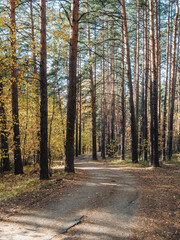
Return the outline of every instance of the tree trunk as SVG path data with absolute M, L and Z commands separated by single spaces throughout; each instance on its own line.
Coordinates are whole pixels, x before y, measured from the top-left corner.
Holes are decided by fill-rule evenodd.
M 131 117 L 131 127 L 132 153 L 132 161 L 133 163 L 137 163 L 138 161 L 138 143 L 137 132 L 135 114 L 134 108 L 133 93 L 132 81 L 131 68 L 130 55 L 129 48 L 128 33 L 126 16 L 125 1 L 126 0 L 122 0 L 122 12 L 124 24 L 125 42 L 126 49 L 127 67 L 127 73 L 129 92 L 130 95 L 129 100 Z
M 147 6 L 145 6 L 144 18 L 145 42 L 145 76 L 145 82 L 144 99 L 144 126 L 143 131 L 144 149 L 143 160 L 146 161 L 147 161 L 147 157 L 148 141 L 148 112 L 147 114 L 148 106 L 148 86 L 149 68 L 149 60 L 148 37 L 148 32 L 147 15 Z
M 121 53 L 121 72 L 122 76 L 121 85 L 121 159 L 124 160 L 125 160 L 125 84 L 124 67 L 125 67 L 124 64 L 124 27 L 122 22 L 122 34 Z
M 111 104 L 111 141 L 113 142 L 115 139 L 115 71 L 114 54 L 114 42 L 112 43 L 111 54 L 111 81 L 112 87 L 112 91 L 111 95 L 112 93 L 111 99 L 112 97 Z
M 159 73 L 159 40 L 160 42 L 159 35 L 159 27 L 158 12 L 158 0 L 155 0 L 155 18 L 156 22 L 155 27 L 156 43 L 156 69 L 157 85 L 157 91 L 159 95 L 160 89 Z M 159 115 L 158 120 L 160 117 L 160 103 L 158 100 L 158 117 Z
M 145 63 L 146 59 L 145 46 L 145 40 L 146 42 L 145 35 L 145 21 L 144 17 L 145 13 L 143 8 L 143 45 L 142 62 L 142 83 L 141 90 L 142 94 L 141 99 L 141 108 L 140 110 L 141 114 L 140 125 L 140 131 L 139 148 L 139 157 L 140 159 L 141 155 L 144 155 L 144 118 L 144 107 L 145 100 L 144 102 L 145 90 Z
M 79 118 L 78 114 L 79 116 L 78 111 L 79 111 L 78 106 L 78 102 L 79 104 L 78 99 L 78 92 L 79 92 L 77 89 L 77 94 L 76 105 L 77 103 L 76 108 L 76 156 L 77 158 L 79 154 L 78 139 L 78 116 Z
M 174 23 L 173 40 L 173 49 L 172 54 L 173 52 L 172 59 L 172 81 L 170 105 L 169 126 L 168 124 L 168 136 L 167 147 L 168 159 L 170 160 L 172 156 L 172 148 L 173 132 L 173 128 L 174 110 L 175 95 L 176 83 L 176 72 L 175 74 L 176 66 L 176 41 L 177 29 L 178 15 L 179 11 L 178 0 L 176 0 L 175 15 Z
M 47 179 L 49 178 L 48 171 L 48 148 L 47 144 L 48 140 L 48 124 L 47 120 L 48 116 L 47 97 L 47 60 L 46 39 L 46 0 L 41 0 L 41 46 L 40 55 L 41 59 L 40 60 L 40 80 L 41 100 L 41 104 L 40 111 L 41 115 L 40 124 L 40 133 L 41 137 L 40 142 L 40 179 Z
M 49 171 L 51 175 L 50 168 L 52 160 L 51 149 L 51 141 L 52 129 L 55 112 L 55 110 L 56 96 L 55 87 L 54 87 L 52 95 L 53 95 L 53 106 L 52 113 L 49 125 L 49 134 L 48 138 L 49 136 L 48 145 L 48 151 L 49 167 Z M 57 72 L 56 70 L 56 74 L 57 75 Z M 56 76 L 56 78 L 58 77 Z
M 153 156 L 152 158 L 154 167 L 158 167 L 159 165 L 159 161 L 158 142 L 158 110 L 157 106 L 158 102 L 158 96 L 157 87 L 158 83 L 156 61 L 155 62 L 156 57 L 155 52 L 155 47 L 154 28 L 154 15 L 153 0 L 151 0 L 149 1 L 150 21 L 150 42 L 151 62 L 151 70 L 152 90 L 152 117 L 151 115 L 152 121 L 152 126 L 153 128 L 152 133 L 153 135 L 151 140 L 152 142 L 151 143 L 153 147 Z
M 36 153 L 36 162 L 39 162 L 40 158 L 40 148 L 39 150 L 40 143 L 39 139 L 40 133 L 40 128 L 39 130 L 40 125 L 40 121 L 39 116 L 40 115 L 39 108 L 39 77 L 37 71 L 37 66 L 36 49 L 35 39 L 34 28 L 34 24 L 33 11 L 32 0 L 30 0 L 30 11 L 31 25 L 32 43 L 33 62 L 33 66 L 34 82 L 36 86 L 36 92 L 35 90 L 36 96 L 36 119 L 37 131 L 36 136 L 38 141 Z
M 137 133 L 138 136 L 138 125 L 139 115 L 138 117 L 139 111 L 139 55 L 140 47 L 139 40 L 140 36 L 139 29 L 139 18 L 140 18 L 139 14 L 140 10 L 139 5 L 139 0 L 137 0 L 137 34 L 136 51 L 137 51 L 136 56 L 137 56 L 136 63 L 136 75 L 135 92 L 135 111 L 136 119 Z
M 177 149 L 179 153 L 180 151 L 180 66 L 178 70 L 179 74 L 179 91 L 178 95 L 179 93 L 178 100 L 178 115 L 179 113 L 178 120 L 178 127 L 179 125 L 178 130 L 178 144 L 177 142 L 178 146 Z
M 164 99 L 163 116 L 163 132 L 162 136 L 163 142 L 163 151 L 162 155 L 163 161 L 165 161 L 166 155 L 166 130 L 167 118 L 166 114 L 167 116 L 167 94 L 168 82 L 168 78 L 169 74 L 168 76 L 169 64 L 169 26 L 170 10 L 170 0 L 169 0 L 168 15 L 167 31 L 167 35 L 166 52 L 166 75 L 165 88 Z
M 90 70 L 89 68 L 90 73 L 91 89 L 91 97 L 92 113 L 92 147 L 93 147 L 92 151 L 92 156 L 93 160 L 97 160 L 97 154 L 96 137 L 96 85 L 94 84 L 93 73 L 93 68 L 91 60 L 91 50 L 89 45 L 88 49 L 88 53 L 90 62 L 89 61 L 90 66 Z M 90 27 L 88 23 L 88 30 L 87 28 L 88 36 L 88 42 L 90 45 Z M 88 11 L 89 13 L 89 10 Z
M 76 113 L 76 82 L 77 62 L 77 55 L 78 35 L 78 25 L 79 5 L 79 0 L 72 0 L 71 9 L 71 32 L 70 41 L 69 62 L 69 81 L 68 92 L 67 113 L 67 122 L 66 143 L 66 152 L 65 167 L 65 171 L 68 172 L 75 172 L 74 165 L 74 128 Z
M 178 85 L 179 83 L 178 96 L 178 140 L 177 147 L 177 151 L 180 152 L 180 66 L 178 66 L 179 58 L 179 53 L 180 37 L 180 22 L 179 25 L 179 32 L 178 36 L 179 34 L 178 39 L 178 49 L 177 53 L 178 51 L 177 60 L 177 75 L 179 72 L 179 78 L 178 83 L 179 81 Z
M 81 155 L 81 126 L 82 112 L 82 108 L 81 104 L 82 98 L 82 91 L 81 76 L 81 58 L 79 55 L 80 63 L 80 72 L 79 87 L 79 155 Z
M 6 126 L 7 122 L 6 114 L 4 106 L 3 91 L 3 87 L 2 76 L 0 76 L 0 122 L 1 130 L 0 134 L 1 136 L 1 153 L 2 167 L 2 171 L 9 171 L 10 169 L 9 152 L 9 150 L 8 139 Z
M 18 101 L 18 89 L 17 82 L 16 63 L 16 31 L 15 12 L 15 0 L 11 0 L 10 5 L 11 3 L 11 19 L 10 23 L 11 27 L 11 72 L 11 79 L 12 99 L 12 113 L 13 125 L 13 129 L 14 137 L 13 135 L 14 145 L 14 160 L 15 170 L 15 174 L 22 174 L 23 172 L 23 168 L 21 156 L 20 140 L 19 121 Z
M 103 52 L 102 73 L 102 86 L 103 84 L 102 89 L 102 133 L 101 150 L 101 154 L 103 159 L 105 159 L 106 155 L 105 137 L 106 127 L 106 117 L 107 119 L 106 112 L 106 104 L 105 87 L 105 51 L 104 40 L 103 43 Z

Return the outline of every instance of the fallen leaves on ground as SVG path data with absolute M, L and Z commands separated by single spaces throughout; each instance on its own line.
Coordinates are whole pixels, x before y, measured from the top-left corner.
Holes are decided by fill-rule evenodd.
M 136 219 L 137 228 L 134 234 L 134 239 L 143 240 L 180 240 L 180 165 L 177 163 L 172 163 L 170 162 L 163 165 L 163 167 L 157 168 L 150 167 L 124 166 L 120 166 L 121 170 L 130 174 L 135 177 L 137 182 L 137 186 L 140 191 L 140 199 L 139 206 L 138 215 Z
M 78 169 L 75 174 L 68 174 L 64 173 L 63 169 L 61 168 L 54 171 L 53 176 L 48 180 L 39 180 L 39 171 L 35 170 L 28 170 L 22 175 L 15 176 L 15 175 L 10 173 L 6 173 L 3 177 L 3 182 L 1 177 L 1 185 L 3 196 L 6 195 L 6 199 L 0 201 L 0 219 L 6 219 L 11 216 L 18 213 L 22 210 L 26 209 L 27 210 L 32 208 L 37 207 L 44 202 L 52 198 L 66 190 L 71 188 L 75 185 L 80 183 L 79 181 L 84 179 L 87 177 L 84 172 Z

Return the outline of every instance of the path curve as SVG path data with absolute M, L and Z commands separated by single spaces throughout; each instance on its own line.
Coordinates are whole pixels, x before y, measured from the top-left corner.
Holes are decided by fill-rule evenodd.
M 50 201 L 42 204 L 40 209 L 31 211 L 27 213 L 22 213 L 10 218 L 8 222 L 4 222 L 0 223 L 0 240 L 61 240 L 59 239 L 68 240 L 121 240 L 132 239 L 132 232 L 135 227 L 135 215 L 138 205 L 138 192 L 136 183 L 134 178 L 118 169 L 118 167 L 112 166 L 108 166 L 100 162 L 88 161 L 91 156 L 86 156 L 78 159 L 75 164 L 77 168 L 87 171 L 89 178 L 83 181 L 72 189 L 65 191 Z

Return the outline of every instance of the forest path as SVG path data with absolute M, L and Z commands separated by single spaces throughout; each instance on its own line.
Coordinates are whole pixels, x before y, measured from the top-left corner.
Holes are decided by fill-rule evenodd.
M 104 163 L 89 161 L 90 156 L 80 157 L 75 163 L 76 168 L 82 169 L 86 171 L 88 175 L 88 178 L 80 183 L 72 189 L 65 191 L 49 201 L 40 205 L 40 208 L 21 213 L 8 219 L 8 222 L 4 222 L 0 223 L 0 240 L 61 240 L 59 239 L 68 240 L 114 240 L 131 239 L 133 227 L 135 229 L 135 215 L 138 204 L 138 192 L 135 180 L 133 177 L 119 170 L 118 167 L 105 165 Z

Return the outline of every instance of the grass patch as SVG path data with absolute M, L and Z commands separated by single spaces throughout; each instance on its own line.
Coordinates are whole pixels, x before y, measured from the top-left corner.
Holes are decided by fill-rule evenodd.
M 131 155 L 129 154 L 128 153 L 125 160 L 121 160 L 119 156 L 113 157 L 109 159 L 109 163 L 112 165 L 119 165 L 132 167 L 143 168 L 150 167 L 149 162 L 149 161 L 144 162 L 141 160 L 138 161 L 140 162 L 133 164 L 135 163 L 132 163 Z M 160 166 L 160 167 L 167 168 L 168 168 L 172 165 L 178 165 L 176 166 L 180 167 L 180 153 L 178 154 L 174 154 L 171 160 L 172 161 L 161 161 L 161 157 L 159 158 Z M 173 176 L 166 176 L 170 178 Z
M 56 165 L 57 167 L 52 170 L 52 178 L 48 180 L 40 180 L 39 177 L 39 166 L 27 165 L 29 166 L 24 166 L 24 174 L 20 175 L 14 175 L 14 171 L 6 172 L 0 175 L 0 201 L 2 201 L 13 197 L 24 192 L 27 192 L 32 191 L 38 188 L 46 189 L 47 188 L 53 185 L 52 180 L 57 178 L 62 177 L 62 178 L 68 174 L 64 173 L 62 167 Z
M 41 188 L 45 189 L 53 185 L 52 184 L 51 182 L 48 182 L 46 183 L 42 185 L 41 184 Z
M 149 165 L 149 163 L 148 162 L 144 162 L 140 161 L 137 163 L 132 163 L 132 159 L 129 157 L 128 156 L 125 160 L 121 160 L 120 157 L 116 157 L 109 160 L 111 161 L 109 163 L 112 165 L 119 165 L 123 166 L 136 167 L 142 168 L 143 167 L 148 167 Z

